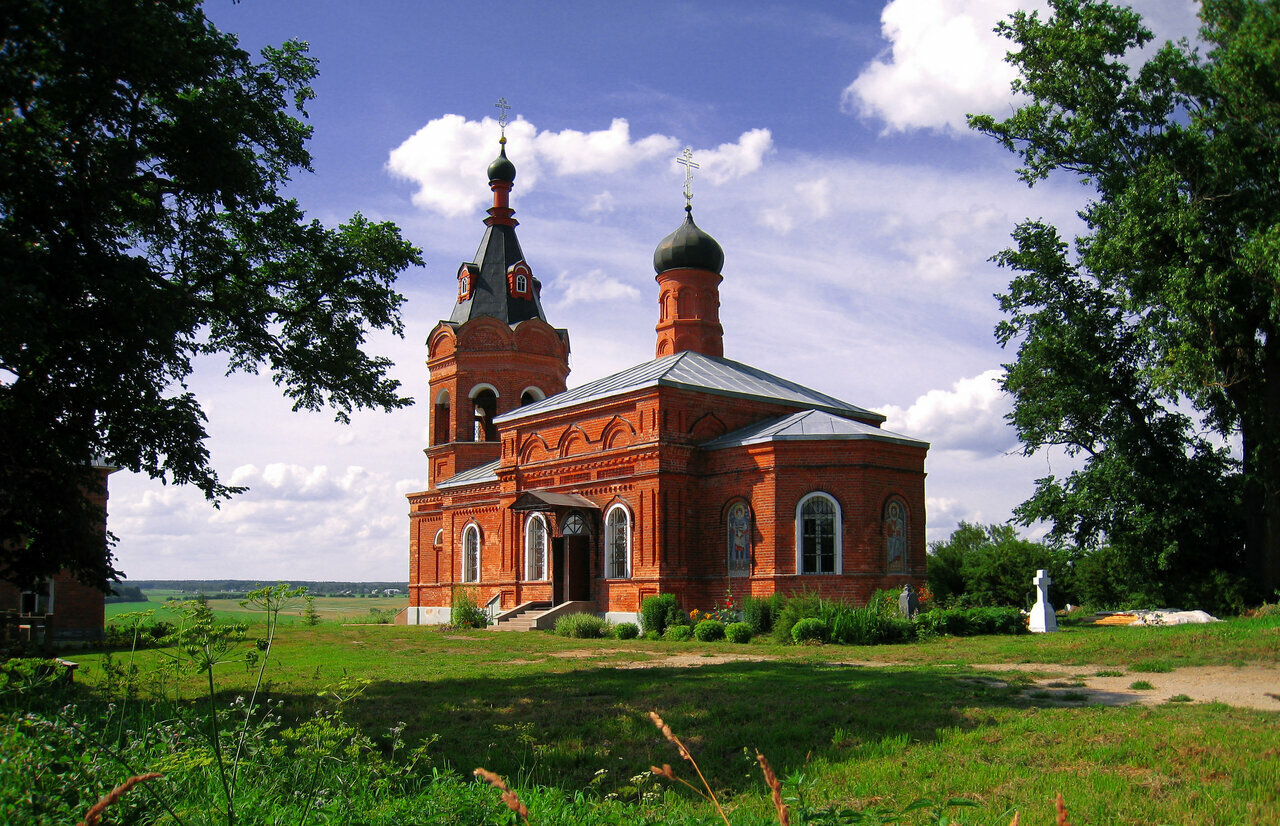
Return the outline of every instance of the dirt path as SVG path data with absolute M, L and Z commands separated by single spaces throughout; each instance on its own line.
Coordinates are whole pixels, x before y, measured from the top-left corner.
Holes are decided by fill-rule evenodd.
M 1082 703 L 1120 706 L 1136 704 L 1157 705 L 1182 694 L 1194 702 L 1221 702 L 1234 706 L 1280 712 L 1280 665 L 1184 667 L 1167 673 L 1138 672 L 1111 666 L 1069 666 L 1053 664 L 1020 663 L 971 665 L 970 669 L 997 672 L 1020 672 L 1032 677 L 1035 683 L 1027 689 L 1044 692 L 1043 698 L 1052 701 L 1056 694 L 1072 705 L 1080 705 L 1080 693 L 1088 695 Z M 696 667 L 733 662 L 761 662 L 780 658 L 751 654 L 676 653 L 612 664 L 617 668 Z M 585 658 L 618 652 L 624 649 L 562 651 L 552 656 L 571 658 Z M 873 668 L 899 665 L 891 662 L 832 660 L 841 664 Z M 1141 681 L 1151 684 L 1150 689 L 1135 689 L 1130 686 Z

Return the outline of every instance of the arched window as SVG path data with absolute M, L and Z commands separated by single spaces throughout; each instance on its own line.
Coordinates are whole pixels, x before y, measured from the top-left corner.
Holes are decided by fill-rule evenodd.
M 520 294 L 526 294 L 528 291 L 528 285 L 527 276 L 522 273 L 517 273 L 516 278 L 516 292 Z
M 545 580 L 547 576 L 547 528 L 545 520 L 542 516 L 536 514 L 529 517 L 526 523 L 525 540 L 525 580 Z
M 537 387 L 530 386 L 522 392 L 520 403 L 523 406 L 545 399 L 546 395 Z
M 630 574 L 631 542 L 631 522 L 629 512 L 625 506 L 620 504 L 612 507 L 606 515 L 605 527 L 606 578 L 628 578 Z
M 481 538 L 478 526 L 471 524 L 464 529 L 462 540 L 463 555 L 462 566 L 462 582 L 478 582 L 480 577 Z
M 565 519 L 561 528 L 561 536 L 580 535 L 588 535 L 589 531 L 585 520 L 579 513 L 570 513 Z
M 473 390 L 472 397 L 474 412 L 474 441 L 498 441 L 497 428 L 493 421 L 497 413 L 497 393 L 491 387 L 484 385 Z
M 726 522 L 728 550 L 728 569 L 731 576 L 750 576 L 752 530 L 750 509 L 745 502 L 739 501 L 732 504 L 727 511 Z
M 842 522 L 839 504 L 829 495 L 820 491 L 805 496 L 797 506 L 796 521 L 797 553 L 797 571 L 802 574 L 841 574 L 841 542 Z
M 435 534 L 433 540 L 433 547 L 439 548 L 443 543 L 443 535 L 444 537 L 443 529 L 439 529 Z
M 907 566 L 907 549 L 908 527 L 906 507 L 900 499 L 892 498 L 886 505 L 884 515 L 884 531 L 886 547 L 886 566 L 888 571 L 895 572 L 905 571 Z
M 432 444 L 437 445 L 449 442 L 450 396 L 448 390 L 442 390 L 437 396 L 432 413 Z

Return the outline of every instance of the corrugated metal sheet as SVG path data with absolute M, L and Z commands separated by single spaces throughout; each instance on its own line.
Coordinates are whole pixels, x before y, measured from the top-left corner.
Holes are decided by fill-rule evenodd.
M 703 450 L 714 450 L 773 441 L 802 440 L 843 440 L 866 439 L 927 448 L 928 443 L 857 421 L 837 416 L 821 411 L 811 410 L 760 422 L 726 434 L 701 445 Z
M 456 474 L 446 481 L 440 483 L 436 486 L 442 489 L 474 484 L 498 481 L 497 470 L 501 460 L 495 460 Z
M 688 351 L 650 361 L 504 414 L 494 420 L 501 423 L 568 408 L 580 404 L 608 398 L 642 388 L 662 385 L 727 396 L 776 402 L 827 411 L 839 416 L 849 416 L 878 423 L 884 421 L 884 416 L 738 362 Z

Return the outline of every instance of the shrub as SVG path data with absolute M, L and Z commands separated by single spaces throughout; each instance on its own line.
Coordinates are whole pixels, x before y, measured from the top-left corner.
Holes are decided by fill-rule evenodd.
M 791 632 L 794 625 L 801 619 L 817 617 L 822 607 L 822 601 L 817 595 L 800 595 L 786 599 L 781 608 L 774 615 L 772 634 L 774 641 L 781 643 L 791 643 L 793 639 Z
M 792 627 L 791 632 L 793 641 L 800 644 L 811 642 L 826 642 L 830 634 L 827 625 L 822 619 L 815 617 L 807 617 L 797 621 Z
M 685 626 L 692 627 L 693 623 L 690 615 L 673 605 L 668 608 L 665 618 L 665 623 L 666 627 L 677 626 Z
M 710 619 L 698 623 L 693 630 L 693 634 L 699 641 L 706 642 L 718 641 L 724 639 L 725 635 L 725 625 L 718 620 Z
M 613 630 L 613 635 L 620 640 L 626 640 L 635 639 L 639 634 L 639 627 L 634 623 L 628 622 L 624 622 L 615 626 Z
M 674 625 L 667 628 L 662 635 L 662 639 L 667 641 L 682 642 L 690 640 L 692 636 L 692 630 L 690 626 L 686 625 Z
M 918 635 L 925 637 L 944 635 L 967 636 L 990 634 L 1015 634 L 1026 631 L 1021 613 L 1017 608 L 1006 607 L 1002 608 L 963 608 L 935 609 L 918 614 L 914 619 L 914 627 Z
M 661 636 L 667 625 L 667 617 L 670 610 L 678 610 L 675 594 L 658 594 L 644 598 L 641 604 L 641 622 L 643 629 L 646 633 L 655 632 Z
M 786 600 L 783 595 L 776 593 L 768 597 L 760 598 L 749 596 L 743 597 L 741 602 L 742 620 L 748 624 L 754 634 L 767 634 L 772 631 L 776 617 L 780 612 Z
M 642 636 L 645 640 L 656 641 L 663 639 L 663 634 L 655 630 L 651 630 L 649 631 L 645 631 Z
M 593 614 L 583 613 L 565 614 L 557 618 L 554 630 L 557 635 L 575 638 L 601 638 L 607 635 L 609 626 L 606 620 Z
M 482 608 L 478 605 L 474 589 L 464 588 L 459 588 L 454 591 L 452 599 L 450 625 L 456 628 L 485 628 L 488 624 L 488 617 Z M 378 610 L 370 608 L 371 612 Z
M 752 626 L 746 622 L 737 622 L 729 624 L 725 629 L 725 636 L 731 642 L 740 644 L 747 643 L 751 640 L 753 633 Z

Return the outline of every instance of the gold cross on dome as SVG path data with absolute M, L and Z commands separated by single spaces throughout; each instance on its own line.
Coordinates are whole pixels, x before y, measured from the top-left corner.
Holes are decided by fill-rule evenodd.
M 691 206 L 691 202 L 692 194 L 691 187 L 693 176 L 693 170 L 701 168 L 699 163 L 693 161 L 693 155 L 691 147 L 686 146 L 680 155 L 675 158 L 676 162 L 685 166 L 685 181 L 683 193 L 686 198 L 686 203 L 687 207 Z
M 500 109 L 500 115 L 498 121 L 500 125 L 502 139 L 505 143 L 505 127 L 508 123 L 507 116 L 507 110 L 511 109 L 504 97 L 499 99 L 495 107 Z

